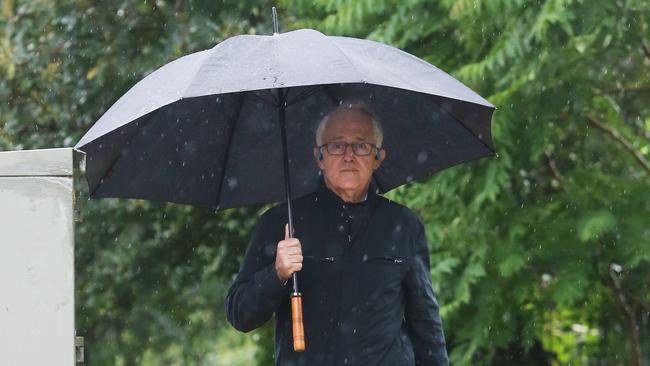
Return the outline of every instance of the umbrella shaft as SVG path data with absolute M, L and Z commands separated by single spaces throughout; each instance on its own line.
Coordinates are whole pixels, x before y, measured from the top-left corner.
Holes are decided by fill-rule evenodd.
M 287 142 L 285 122 L 286 96 L 284 88 L 278 88 L 278 119 L 281 129 L 281 134 L 283 154 L 285 189 L 288 214 L 289 237 L 293 237 L 294 231 L 292 212 L 291 189 L 288 151 Z M 295 271 L 292 275 L 293 291 L 295 293 L 299 293 L 297 273 L 296 275 Z

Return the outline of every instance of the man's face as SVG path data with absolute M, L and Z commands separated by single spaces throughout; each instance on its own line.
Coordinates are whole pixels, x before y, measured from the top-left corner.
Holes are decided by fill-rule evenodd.
M 318 151 L 315 147 L 314 152 L 318 165 L 322 169 L 327 186 L 340 196 L 344 195 L 356 197 L 365 193 L 374 170 L 378 168 L 385 157 L 385 151 L 381 149 L 379 160 L 375 159 L 377 149 L 373 148 L 371 154 L 364 156 L 356 156 L 353 152 L 352 146 L 348 146 L 343 155 L 331 155 L 325 146 L 322 147 L 323 160 L 317 160 Z M 335 141 L 351 143 L 356 142 L 364 142 L 376 144 L 371 121 L 369 117 L 354 109 L 343 109 L 331 115 L 326 125 L 322 141 L 323 145 Z

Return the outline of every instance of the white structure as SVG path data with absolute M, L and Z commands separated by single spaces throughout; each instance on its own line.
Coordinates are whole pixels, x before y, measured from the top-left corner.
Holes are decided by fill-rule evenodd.
M 70 148 L 28 151 L 0 152 L 0 365 L 66 365 L 75 366 L 74 331 L 74 178 L 75 166 L 83 156 Z

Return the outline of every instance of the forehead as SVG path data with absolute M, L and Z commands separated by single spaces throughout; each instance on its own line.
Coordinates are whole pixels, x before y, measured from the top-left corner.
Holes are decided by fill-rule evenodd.
M 348 110 L 342 110 L 334 112 L 330 117 L 325 127 L 324 134 L 325 139 L 333 139 L 346 137 L 367 140 L 373 139 L 374 133 L 371 119 L 365 114 L 357 110 L 350 109 Z

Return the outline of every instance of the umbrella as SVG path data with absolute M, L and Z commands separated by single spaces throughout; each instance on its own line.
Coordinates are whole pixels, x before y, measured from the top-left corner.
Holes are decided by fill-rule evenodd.
M 274 36 L 242 35 L 230 38 L 210 49 L 184 56 L 161 67 L 136 84 L 99 119 L 74 147 L 86 153 L 86 176 L 92 197 L 121 197 L 173 202 L 222 209 L 258 203 L 288 201 L 290 234 L 293 230 L 291 198 L 314 192 L 319 184 L 318 168 L 313 159 L 314 133 L 319 120 L 335 106 L 347 101 L 366 104 L 382 123 L 388 156 L 373 177 L 374 185 L 380 193 L 462 162 L 495 155 L 490 126 L 494 106 L 467 87 L 436 67 L 408 53 L 378 42 L 345 37 L 326 36 L 314 30 L 304 29 L 278 34 L 276 25 Z M 294 330 L 294 349 L 304 349 L 299 325 Z M 292 301 L 300 302 L 297 277 L 294 273 Z

